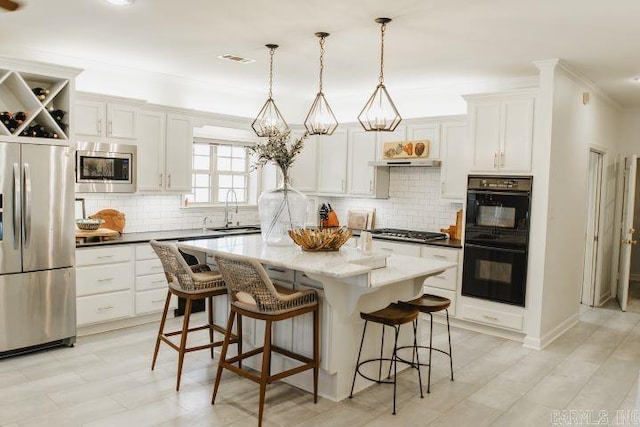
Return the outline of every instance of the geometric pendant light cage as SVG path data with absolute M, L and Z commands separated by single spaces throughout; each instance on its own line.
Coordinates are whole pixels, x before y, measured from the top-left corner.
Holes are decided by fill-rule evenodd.
M 266 46 L 269 50 L 270 65 L 269 80 L 269 89 L 268 98 L 251 125 L 257 136 L 262 137 L 272 136 L 279 133 L 281 134 L 289 131 L 289 127 L 283 117 L 276 105 L 273 99 L 273 58 L 275 50 L 279 46 L 275 44 L 267 44 Z
M 358 117 L 359 122 L 366 131 L 382 131 L 393 132 L 402 120 L 402 119 L 386 88 L 384 84 L 384 37 L 387 23 L 392 21 L 388 18 L 378 18 L 374 21 L 381 24 L 381 47 L 380 64 L 379 83 Z
M 324 47 L 326 38 L 330 34 L 325 32 L 319 32 L 314 34 L 320 38 L 320 60 L 319 83 L 319 90 L 313 102 L 304 122 L 305 127 L 308 133 L 312 135 L 332 135 L 335 130 L 339 125 L 332 110 L 325 97 L 323 89 L 324 55 L 325 51 Z

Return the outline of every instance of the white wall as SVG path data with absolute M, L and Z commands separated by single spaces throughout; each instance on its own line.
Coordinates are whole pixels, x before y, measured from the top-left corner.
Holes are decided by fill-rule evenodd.
M 531 291 L 528 319 L 528 339 L 530 345 L 544 345 L 578 319 L 585 247 L 584 238 L 586 223 L 586 186 L 588 171 L 588 157 L 590 148 L 595 147 L 605 152 L 605 169 L 604 208 L 600 240 L 603 249 L 599 273 L 606 284 L 610 276 L 613 239 L 613 202 L 615 183 L 615 163 L 618 135 L 618 110 L 614 105 L 594 91 L 594 87 L 564 67 L 549 65 L 541 68 L 541 108 L 547 111 L 537 110 L 542 116 L 536 128 L 537 133 L 534 151 L 534 208 L 532 212 L 532 234 L 529 290 Z M 583 105 L 583 92 L 590 92 L 590 103 Z M 548 182 L 544 174 L 548 170 Z

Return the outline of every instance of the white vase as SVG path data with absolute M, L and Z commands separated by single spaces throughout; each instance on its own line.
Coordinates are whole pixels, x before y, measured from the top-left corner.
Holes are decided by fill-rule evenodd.
M 308 213 L 309 205 L 307 196 L 285 183 L 275 189 L 265 191 L 258 197 L 258 205 L 262 237 L 264 242 L 269 245 L 278 246 L 284 246 L 293 245 L 294 243 L 288 234 L 289 230 L 300 228 L 304 228 Z

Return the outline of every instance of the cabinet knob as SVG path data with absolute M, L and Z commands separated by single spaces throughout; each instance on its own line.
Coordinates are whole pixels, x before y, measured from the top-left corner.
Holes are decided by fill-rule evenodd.
M 168 188 L 171 188 L 171 174 L 168 174 L 167 177 L 167 184 Z
M 500 166 L 504 168 L 505 156 L 504 152 L 501 152 L 500 155 Z
M 159 176 L 159 187 L 162 188 L 163 182 L 163 173 L 160 173 Z
M 498 153 L 494 153 L 494 168 L 497 168 L 498 164 L 497 166 L 498 159 L 497 161 L 498 157 Z

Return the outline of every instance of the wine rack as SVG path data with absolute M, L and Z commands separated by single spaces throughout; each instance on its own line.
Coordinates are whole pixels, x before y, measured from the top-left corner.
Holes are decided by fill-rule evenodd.
M 11 136 L 19 139 L 28 138 L 68 140 L 70 95 L 70 87 L 69 80 L 45 75 L 0 69 L 0 113 L 9 112 L 14 116 L 19 112 L 25 113 L 27 117 L 19 122 L 12 121 L 10 126 L 0 120 L 0 136 Z M 33 91 L 37 88 L 42 88 L 42 96 L 38 97 Z

